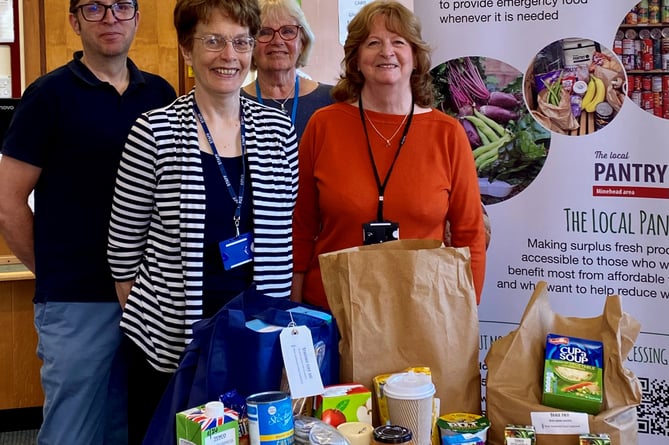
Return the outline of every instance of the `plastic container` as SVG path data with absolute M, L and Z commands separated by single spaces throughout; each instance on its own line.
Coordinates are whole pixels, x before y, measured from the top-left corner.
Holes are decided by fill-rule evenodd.
M 372 445 L 386 445 L 390 444 L 395 445 L 406 445 L 414 443 L 412 433 L 408 428 L 398 425 L 383 425 L 374 429 L 372 437 Z
M 490 421 L 485 417 L 480 415 L 467 413 L 452 413 L 440 416 L 437 422 L 440 432 L 442 444 L 447 445 L 465 444 L 472 445 L 485 445 L 487 440 L 487 432 L 490 426 Z

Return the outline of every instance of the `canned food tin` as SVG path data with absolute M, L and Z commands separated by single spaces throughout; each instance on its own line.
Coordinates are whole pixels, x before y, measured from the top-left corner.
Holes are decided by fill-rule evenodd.
M 641 107 L 641 91 L 633 91 L 631 95 L 631 99 L 637 106 Z
M 645 75 L 647 76 L 642 76 L 642 86 L 641 90 L 650 91 L 651 91 L 652 85 L 652 76 L 649 76 Z
M 661 92 L 662 90 L 662 76 L 656 75 L 658 76 L 652 76 L 651 91 L 654 92 Z
M 653 108 L 653 93 L 650 91 L 643 91 L 641 95 L 641 107 L 645 110 L 652 110 Z
M 662 117 L 663 113 L 662 97 L 662 93 L 660 92 L 653 92 L 653 112 L 655 116 Z
M 595 120 L 594 124 L 596 129 L 600 129 L 607 125 L 612 119 L 614 114 L 613 109 L 609 103 L 605 102 L 601 102 L 596 106 L 595 111 Z
M 246 399 L 248 416 L 249 430 L 250 445 L 292 445 L 294 437 L 294 426 L 291 400 L 288 394 L 280 391 L 270 391 L 251 395 Z

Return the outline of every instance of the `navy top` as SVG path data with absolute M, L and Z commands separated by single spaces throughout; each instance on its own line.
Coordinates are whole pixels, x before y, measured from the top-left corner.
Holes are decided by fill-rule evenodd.
M 329 95 L 333 85 L 319 83 L 318 87 L 313 91 L 303 96 L 298 96 L 298 105 L 296 115 L 296 122 L 292 122 L 295 127 L 297 136 L 299 141 L 309 119 L 316 110 L 323 107 L 334 103 L 334 99 Z M 272 99 L 262 97 L 263 104 L 280 110 L 280 105 Z M 285 102 L 284 106 L 289 116 L 293 106 L 293 102 L 294 98 L 292 96 Z M 257 101 L 257 97 L 249 94 L 242 89 L 240 94 L 244 97 Z
M 84 52 L 78 51 L 69 63 L 39 78 L 26 89 L 18 105 L 3 142 L 3 154 L 39 167 L 42 171 L 34 192 L 34 227 L 36 286 L 34 301 L 107 302 L 117 301 L 106 253 L 108 229 L 116 172 L 121 154 L 131 126 L 142 112 L 167 105 L 177 97 L 170 83 L 161 77 L 141 71 L 129 59 L 130 84 L 121 96 L 110 83 L 101 81 L 80 61 Z
M 253 270 L 252 261 L 229 270 L 225 270 L 223 264 L 219 248 L 220 242 L 234 237 L 236 233 L 233 221 L 236 205 L 231 198 L 216 160 L 212 154 L 202 152 L 202 162 L 205 185 L 206 203 L 204 238 L 203 301 L 203 318 L 212 317 L 224 304 L 249 287 L 251 283 Z M 253 224 L 251 187 L 249 174 L 247 170 L 241 210 L 239 230 L 241 234 L 252 232 Z M 233 158 L 220 157 L 227 175 L 236 193 L 239 193 L 239 187 L 242 168 L 242 157 L 238 156 Z

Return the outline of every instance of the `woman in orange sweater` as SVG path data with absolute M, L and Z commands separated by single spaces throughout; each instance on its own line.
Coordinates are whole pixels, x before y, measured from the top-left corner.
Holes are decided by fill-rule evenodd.
M 310 119 L 301 140 L 299 151 L 299 190 L 293 226 L 294 256 L 293 300 L 328 307 L 319 269 L 318 254 L 350 247 L 396 239 L 445 239 L 446 225 L 450 224 L 450 246 L 470 248 L 475 289 L 479 302 L 485 274 L 485 236 L 478 182 L 472 151 L 462 126 L 456 120 L 433 108 L 433 93 L 429 71 L 431 64 L 428 44 L 422 40 L 419 20 L 406 7 L 394 1 L 374 1 L 363 7 L 349 25 L 345 46 L 344 73 L 332 92 L 337 103 L 318 110 Z

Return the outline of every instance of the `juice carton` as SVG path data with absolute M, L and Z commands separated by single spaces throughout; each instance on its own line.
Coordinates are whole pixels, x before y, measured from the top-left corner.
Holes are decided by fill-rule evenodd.
M 314 416 L 335 427 L 342 423 L 358 421 L 372 424 L 372 395 L 371 391 L 361 384 L 352 383 L 350 384 L 343 384 L 326 386 L 322 395 L 316 396 L 314 403 Z
M 205 412 L 206 404 L 177 413 L 176 420 L 177 440 L 180 445 L 236 445 L 239 443 L 238 422 L 238 414 L 233 410 L 225 408 L 223 417 L 208 417 Z

